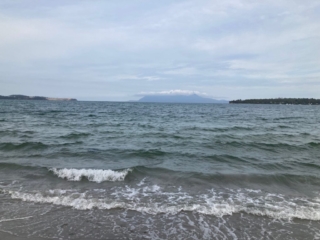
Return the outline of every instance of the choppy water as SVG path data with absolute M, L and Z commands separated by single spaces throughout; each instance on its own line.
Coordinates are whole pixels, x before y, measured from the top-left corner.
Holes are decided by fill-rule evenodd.
M 45 238 L 76 239 L 320 239 L 320 110 L 318 106 L 193 104 L 173 104 L 85 102 L 11 101 L 3 100 L 0 104 L 0 236 L 5 239 Z

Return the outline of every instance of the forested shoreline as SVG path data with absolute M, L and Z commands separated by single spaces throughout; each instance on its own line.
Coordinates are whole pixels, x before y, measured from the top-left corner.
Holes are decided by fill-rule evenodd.
M 276 98 L 274 99 L 254 99 L 240 100 L 242 99 L 237 100 L 233 100 L 228 103 L 232 104 L 285 104 L 304 105 L 320 105 L 320 99 L 308 98 Z

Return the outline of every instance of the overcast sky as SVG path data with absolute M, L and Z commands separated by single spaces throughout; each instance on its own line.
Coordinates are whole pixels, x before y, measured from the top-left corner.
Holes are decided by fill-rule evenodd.
M 166 0 L 156 1 L 146 0 L 88 1 L 56 0 L 52 1 L 36 0 L 0 0 L 0 95 L 20 94 L 56 97 L 73 97 L 82 100 L 110 100 L 119 101 L 134 100 L 149 94 L 188 94 L 193 92 L 218 99 L 289 97 L 309 97 L 320 98 L 320 0 L 204 0 L 182 1 Z

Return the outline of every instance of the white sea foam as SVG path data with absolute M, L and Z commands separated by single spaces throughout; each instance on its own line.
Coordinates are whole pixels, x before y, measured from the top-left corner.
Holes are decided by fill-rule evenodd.
M 320 220 L 320 203 L 316 199 L 298 198 L 286 198 L 280 194 L 269 194 L 252 196 L 247 194 L 246 190 L 231 194 L 226 198 L 224 193 L 217 192 L 212 191 L 208 194 L 203 194 L 196 196 L 192 196 L 187 193 L 180 192 L 180 193 L 163 192 L 159 186 L 149 186 L 154 191 L 150 192 L 143 188 L 125 188 L 119 189 L 110 195 L 94 196 L 86 192 L 80 193 L 69 191 L 51 190 L 45 193 L 37 192 L 6 191 L 14 199 L 19 199 L 23 201 L 39 203 L 46 203 L 71 207 L 81 210 L 86 210 L 95 208 L 100 209 L 108 209 L 119 208 L 153 214 L 163 213 L 176 214 L 182 211 L 196 212 L 207 215 L 212 215 L 218 217 L 235 214 L 239 212 L 278 219 L 285 219 L 289 220 L 295 218 L 311 220 Z
M 80 181 L 84 177 L 91 181 L 99 183 L 106 181 L 124 181 L 124 180 L 127 175 L 131 170 L 132 169 L 128 169 L 121 171 L 106 170 L 98 169 L 72 169 L 62 168 L 64 169 L 51 168 L 49 170 L 59 177 L 62 178 L 66 179 L 70 181 Z
M 142 180 L 136 185 L 140 187 L 141 186 L 145 184 L 146 177 L 142 179 Z
M 56 205 L 69 206 L 81 210 L 86 210 L 94 208 L 103 209 L 121 208 L 124 206 L 120 203 L 112 202 L 108 203 L 105 199 L 93 199 L 95 198 L 89 199 L 85 198 L 85 193 L 80 194 L 62 195 L 58 196 L 44 195 L 39 192 L 35 193 L 24 193 L 20 192 L 10 191 L 11 197 L 14 199 L 19 199 L 23 201 L 39 203 L 50 203 Z
M 19 220 L 23 220 L 28 219 L 34 217 L 32 216 L 29 216 L 25 217 L 18 218 L 6 219 L 0 219 L 0 223 L 5 222 L 14 221 Z

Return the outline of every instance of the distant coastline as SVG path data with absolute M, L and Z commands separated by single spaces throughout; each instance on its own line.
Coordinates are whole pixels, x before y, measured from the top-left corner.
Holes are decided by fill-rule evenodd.
M 240 100 L 235 100 L 228 102 L 231 104 L 280 104 L 299 105 L 320 105 L 320 99 L 308 98 L 276 98 L 274 99 L 250 99 L 244 100 L 238 99 Z
M 4 96 L 0 95 L 0 100 L 38 100 L 55 101 L 77 101 L 77 99 L 71 98 L 54 98 L 39 96 L 32 96 L 20 95 L 16 95 Z

